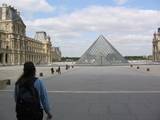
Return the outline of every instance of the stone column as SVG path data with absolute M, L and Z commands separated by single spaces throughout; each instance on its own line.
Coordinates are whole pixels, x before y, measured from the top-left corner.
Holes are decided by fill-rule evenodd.
M 18 59 L 17 60 L 17 64 L 20 65 L 20 53 L 17 53 Z
M 2 20 L 6 20 L 7 8 L 7 4 L 3 4 L 2 7 Z
M 31 61 L 34 62 L 34 59 L 32 54 L 31 57 L 32 58 Z
M 4 66 L 5 64 L 5 59 L 6 55 L 5 57 L 6 53 L 3 53 L 2 57 L 3 56 L 2 60 L 3 58 L 2 63 Z
M 13 65 L 13 53 L 10 54 L 11 60 L 11 65 Z
M 11 55 L 12 54 L 8 53 L 8 65 L 12 64 L 11 63 Z

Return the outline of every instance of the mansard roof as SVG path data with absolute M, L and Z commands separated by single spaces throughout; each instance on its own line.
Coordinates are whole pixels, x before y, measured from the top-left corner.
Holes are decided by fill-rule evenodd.
M 36 39 L 34 40 L 38 40 L 43 41 L 47 39 L 47 35 L 45 31 L 37 31 L 34 38 Z
M 0 20 L 2 20 L 2 16 L 3 12 L 2 14 L 2 8 L 6 8 L 6 20 L 16 21 L 20 21 L 24 26 L 26 26 L 23 21 L 20 15 L 20 12 L 16 10 L 18 9 L 15 9 L 15 8 L 11 6 L 7 6 L 7 4 L 3 4 L 1 8 L 0 6 Z

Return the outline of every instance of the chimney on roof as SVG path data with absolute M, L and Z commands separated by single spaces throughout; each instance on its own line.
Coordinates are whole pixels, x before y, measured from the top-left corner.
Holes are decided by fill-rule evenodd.
M 6 18 L 7 14 L 6 16 L 7 10 L 7 4 L 3 3 L 5 4 L 2 4 L 2 20 L 6 20 Z
M 20 17 L 20 11 L 17 11 L 17 13 Z
M 50 36 L 47 36 L 48 41 L 50 41 Z
M 3 2 L 2 7 L 7 7 L 7 5 L 8 4 L 4 3 Z

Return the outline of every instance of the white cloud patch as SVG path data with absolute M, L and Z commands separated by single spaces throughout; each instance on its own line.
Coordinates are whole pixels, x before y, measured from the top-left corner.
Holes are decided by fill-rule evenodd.
M 125 4 L 128 0 L 113 0 L 117 3 L 115 4 L 121 5 Z
M 0 0 L 0 4 L 6 3 L 7 4 L 15 7 L 20 10 L 22 10 L 34 13 L 35 12 L 50 12 L 54 10 L 55 8 L 48 3 L 47 0 Z
M 25 22 L 29 31 L 43 30 L 47 31 L 50 35 L 54 37 L 53 41 L 55 41 L 57 45 L 62 46 L 63 55 L 68 56 L 80 56 L 89 46 L 96 38 L 100 34 L 104 34 L 115 47 L 124 55 L 147 55 L 152 53 L 152 40 L 153 34 L 160 25 L 160 11 L 152 10 L 130 9 L 121 7 L 95 6 L 90 6 L 90 7 L 76 11 L 72 12 L 72 13 L 54 17 L 41 19 L 36 19 L 31 21 L 27 19 Z

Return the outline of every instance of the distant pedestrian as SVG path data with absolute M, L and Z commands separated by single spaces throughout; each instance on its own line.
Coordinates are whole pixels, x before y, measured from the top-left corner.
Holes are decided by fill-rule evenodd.
M 51 74 L 54 74 L 54 68 L 52 66 L 51 70 Z
M 35 77 L 36 71 L 36 69 L 33 63 L 31 62 L 27 62 L 24 64 L 23 73 L 17 81 L 15 85 L 15 94 L 16 110 L 16 114 L 17 120 L 42 120 L 43 118 L 43 110 L 45 111 L 47 115 L 47 119 L 51 119 L 52 117 L 51 112 L 50 114 L 50 109 L 49 105 L 47 92 L 45 87 L 43 83 L 39 78 Z
M 68 65 L 66 65 L 66 70 L 68 70 Z
M 61 74 L 61 70 L 60 65 L 57 70 L 57 73 L 60 74 Z
M 61 69 L 59 65 L 58 70 L 60 75 L 61 73 Z

